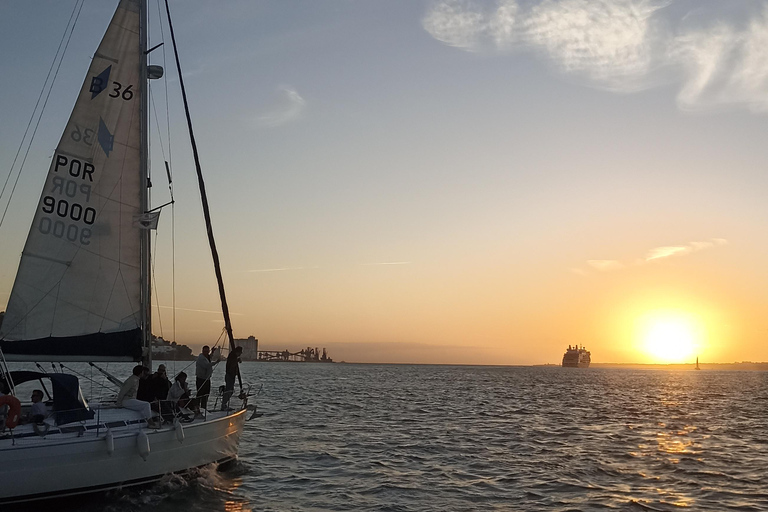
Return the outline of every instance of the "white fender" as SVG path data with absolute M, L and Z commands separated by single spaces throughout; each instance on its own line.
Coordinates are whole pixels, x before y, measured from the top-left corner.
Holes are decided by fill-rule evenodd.
M 108 428 L 105 438 L 107 449 L 108 454 L 111 456 L 114 452 L 114 436 L 110 428 L 109 430 Z
M 145 432 L 141 431 L 137 437 L 137 445 L 138 453 L 142 458 L 145 462 L 150 452 L 150 444 L 148 436 Z
M 177 420 L 175 425 L 175 429 L 176 437 L 180 443 L 183 443 L 185 436 L 183 425 Z

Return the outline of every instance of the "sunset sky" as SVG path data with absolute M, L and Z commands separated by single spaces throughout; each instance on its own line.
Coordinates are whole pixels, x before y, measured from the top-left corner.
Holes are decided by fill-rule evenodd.
M 336 361 L 503 364 L 559 363 L 568 344 L 582 344 L 592 351 L 592 362 L 694 362 L 768 361 L 768 2 L 749 0 L 611 0 L 387 1 L 177 0 L 170 4 L 202 161 L 236 337 L 257 336 L 263 349 L 326 347 Z M 217 340 L 223 325 L 171 55 L 170 38 L 165 34 L 176 205 L 176 341 L 195 347 Z M 4 0 L 0 5 L 0 182 L 5 182 L 75 1 Z M 4 308 L 49 163 L 94 51 L 117 3 L 86 0 L 0 233 L 0 309 Z M 171 209 L 161 216 L 156 255 L 157 305 L 154 332 L 172 340 Z M 169 201 L 161 154 L 167 152 L 165 81 L 154 81 L 153 87 L 153 204 Z M 156 2 L 151 1 L 152 45 L 161 42 Z M 0 199 L 0 214 L 5 207 L 23 152 Z M 163 64 L 163 49 L 152 52 L 152 64 Z

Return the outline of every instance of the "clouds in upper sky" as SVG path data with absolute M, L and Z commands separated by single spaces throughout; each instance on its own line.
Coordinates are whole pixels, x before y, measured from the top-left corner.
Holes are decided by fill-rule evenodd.
M 645 256 L 628 263 L 624 263 L 616 260 L 589 260 L 585 263 L 592 269 L 604 272 L 617 270 L 632 266 L 642 265 L 672 257 L 684 255 L 727 244 L 727 240 L 720 238 L 713 238 L 707 241 L 695 242 L 681 245 L 656 247 L 648 251 Z M 589 272 L 582 268 L 572 268 L 572 272 L 579 275 L 585 275 Z
M 292 87 L 283 86 L 279 88 L 277 96 L 267 111 L 258 118 L 259 123 L 264 126 L 273 127 L 284 125 L 299 118 L 303 112 L 306 106 L 306 102 L 302 96 Z
M 527 49 L 546 57 L 565 73 L 585 78 L 596 86 L 626 92 L 646 88 L 664 81 L 679 80 L 678 104 L 685 108 L 733 104 L 745 105 L 754 110 L 768 110 L 768 4 L 674 0 L 491 0 L 435 0 L 422 18 L 423 28 L 438 41 L 464 50 L 504 52 L 513 49 Z

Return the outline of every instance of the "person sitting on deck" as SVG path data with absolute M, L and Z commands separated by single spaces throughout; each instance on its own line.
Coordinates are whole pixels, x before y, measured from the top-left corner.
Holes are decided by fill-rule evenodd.
M 43 400 L 44 396 L 43 391 L 36 389 L 31 393 L 32 408 L 25 419 L 24 423 L 30 423 L 39 424 L 43 423 L 48 414 L 47 408 Z
M 116 406 L 140 412 L 143 418 L 148 420 L 152 419 L 151 403 L 136 399 L 140 380 L 148 375 L 149 370 L 146 366 L 138 365 L 133 368 L 132 375 L 124 382 L 117 396 L 116 402 Z
M 165 400 L 172 385 L 167 376 L 166 368 L 164 364 L 160 364 L 158 367 L 156 372 L 150 377 L 151 386 L 155 398 L 161 400 Z
M 195 411 L 195 415 L 200 413 L 198 401 L 190 398 L 190 391 L 186 382 L 187 378 L 187 374 L 185 372 L 181 372 L 175 377 L 175 381 L 168 393 L 168 400 L 172 402 L 177 408 L 190 408 Z
M 147 378 L 142 378 L 139 383 L 139 388 L 137 392 L 137 399 L 140 400 L 150 402 L 151 408 L 154 412 L 163 414 L 173 414 L 167 399 L 168 392 L 172 383 L 168 380 L 165 364 L 160 364 L 157 368 L 156 372 Z
M 140 380 L 136 398 L 143 401 L 150 402 L 153 410 L 157 410 L 157 402 L 160 400 L 165 400 L 171 384 L 166 375 L 165 365 L 160 364 L 155 373 L 145 378 L 143 375 Z

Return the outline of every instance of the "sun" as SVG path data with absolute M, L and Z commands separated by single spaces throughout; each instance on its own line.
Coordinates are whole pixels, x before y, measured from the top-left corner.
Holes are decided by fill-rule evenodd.
M 644 352 L 655 362 L 668 363 L 676 363 L 689 362 L 695 355 L 701 341 L 700 330 L 697 320 L 689 315 L 665 312 L 654 312 L 641 321 L 641 338 Z

